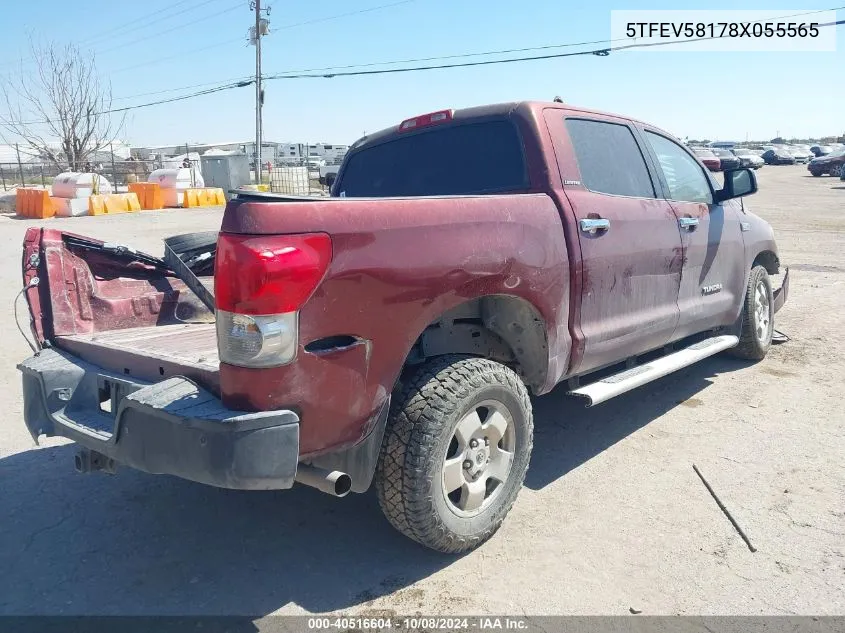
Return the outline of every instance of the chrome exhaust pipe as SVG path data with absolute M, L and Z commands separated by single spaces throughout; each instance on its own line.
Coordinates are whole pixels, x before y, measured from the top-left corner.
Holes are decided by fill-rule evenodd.
M 299 463 L 294 481 L 309 486 L 336 497 L 344 497 L 351 491 L 351 479 L 349 475 L 340 471 L 331 471 Z

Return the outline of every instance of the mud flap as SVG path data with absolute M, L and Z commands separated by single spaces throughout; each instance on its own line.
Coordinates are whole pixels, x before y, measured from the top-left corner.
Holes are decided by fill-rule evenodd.
M 774 300 L 773 311 L 776 313 L 782 308 L 788 298 L 789 286 L 789 269 L 787 266 L 785 269 L 783 281 L 780 288 L 777 290 L 773 291 L 773 302 Z
M 371 431 L 362 441 L 348 449 L 319 456 L 310 461 L 311 465 L 330 470 L 337 470 L 347 473 L 352 480 L 351 490 L 356 493 L 363 493 L 370 487 L 376 469 L 390 409 L 391 398 L 389 396 L 378 413 Z

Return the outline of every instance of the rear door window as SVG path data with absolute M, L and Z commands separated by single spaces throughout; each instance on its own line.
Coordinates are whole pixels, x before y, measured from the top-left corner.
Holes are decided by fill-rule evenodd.
M 352 197 L 429 196 L 446 195 L 471 195 L 528 189 L 528 180 L 522 143 L 514 124 L 506 120 L 493 120 L 479 123 L 447 126 L 396 138 L 387 142 L 355 152 L 349 157 L 340 182 L 335 189 L 341 196 Z
M 626 125 L 592 120 L 568 118 L 565 123 L 576 157 L 583 185 L 593 192 L 632 197 L 655 198 L 655 191 L 643 156 L 632 132 Z

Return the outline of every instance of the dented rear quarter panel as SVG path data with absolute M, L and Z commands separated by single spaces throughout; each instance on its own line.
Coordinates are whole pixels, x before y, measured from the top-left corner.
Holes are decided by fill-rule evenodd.
M 321 284 L 300 311 L 300 345 L 296 361 L 286 366 L 268 369 L 249 369 L 220 364 L 221 393 L 228 407 L 247 410 L 263 410 L 294 406 L 302 414 L 301 453 L 309 455 L 355 443 L 365 436 L 394 385 L 413 344 L 425 328 L 450 309 L 472 299 L 489 295 L 509 295 L 529 301 L 545 322 L 551 377 L 559 376 L 568 362 L 569 338 L 556 324 L 567 323 L 570 297 L 569 266 L 559 212 L 553 200 L 543 193 L 468 197 L 390 198 L 340 198 L 302 202 L 276 202 L 247 199 L 229 202 L 221 231 L 245 234 L 289 234 L 322 231 L 332 236 L 332 261 Z M 303 350 L 310 342 L 331 336 L 354 336 L 358 343 L 329 353 L 313 353 Z

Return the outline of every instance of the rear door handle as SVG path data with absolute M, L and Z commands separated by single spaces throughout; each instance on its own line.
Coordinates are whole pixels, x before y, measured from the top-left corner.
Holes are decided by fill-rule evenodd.
M 600 231 L 607 231 L 610 227 L 610 219 L 580 219 L 579 224 L 581 231 L 595 234 Z
M 690 230 L 694 230 L 699 224 L 699 219 L 691 217 L 680 217 L 679 220 L 679 224 L 682 229 Z

